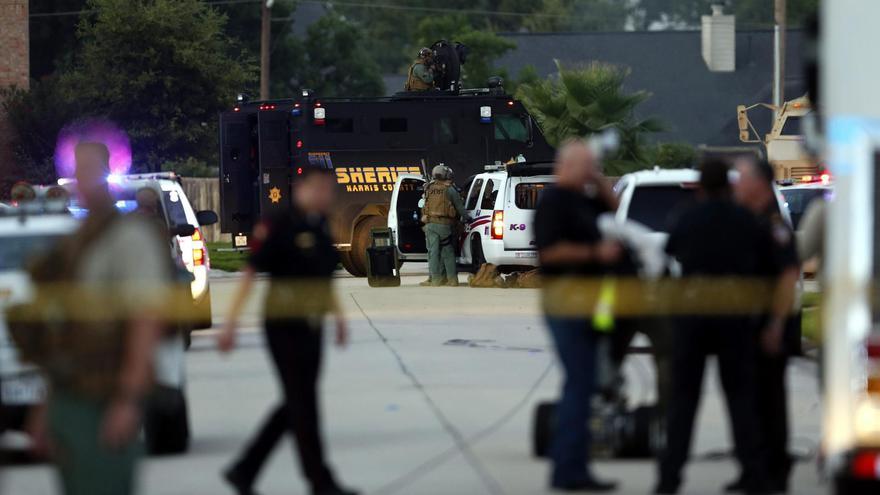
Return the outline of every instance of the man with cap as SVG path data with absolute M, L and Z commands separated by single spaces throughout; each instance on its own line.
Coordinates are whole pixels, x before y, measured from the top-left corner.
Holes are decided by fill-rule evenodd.
M 434 88 L 434 75 L 431 67 L 432 51 L 425 47 L 420 49 L 418 57 L 412 64 L 409 70 L 407 79 L 405 86 L 405 91 L 426 91 Z
M 432 180 L 425 188 L 422 218 L 425 228 L 430 278 L 420 285 L 427 286 L 458 286 L 454 244 L 455 240 L 455 226 L 466 213 L 460 196 L 452 182 L 452 169 L 442 164 L 435 167 L 432 171 Z

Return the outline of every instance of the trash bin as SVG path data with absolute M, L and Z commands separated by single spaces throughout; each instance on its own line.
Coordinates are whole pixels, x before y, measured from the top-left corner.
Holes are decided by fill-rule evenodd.
M 391 229 L 387 228 L 373 228 L 371 232 L 371 245 L 367 249 L 367 279 L 370 287 L 394 287 L 401 285 L 396 247 L 394 246 Z

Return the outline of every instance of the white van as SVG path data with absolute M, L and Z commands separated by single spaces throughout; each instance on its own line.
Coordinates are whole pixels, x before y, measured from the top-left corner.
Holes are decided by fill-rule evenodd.
M 459 236 L 457 247 L 458 263 L 474 273 L 484 263 L 491 263 L 506 271 L 532 268 L 538 264 L 533 225 L 535 208 L 544 190 L 555 182 L 551 163 L 519 163 L 510 166 L 500 165 L 486 166 L 487 171 L 468 178 L 462 189 L 463 202 L 469 218 Z M 417 204 L 424 191 L 425 178 L 416 174 L 399 175 L 394 188 L 388 221 L 401 261 L 423 261 L 427 259 L 424 234 L 420 220 L 422 214 Z

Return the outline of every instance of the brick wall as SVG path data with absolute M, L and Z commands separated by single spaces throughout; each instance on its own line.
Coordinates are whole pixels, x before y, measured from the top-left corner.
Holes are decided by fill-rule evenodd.
M 29 85 L 29 43 L 28 20 L 28 0 L 0 0 L 0 88 L 15 86 L 26 89 Z M 7 176 L 14 173 L 11 151 L 11 131 L 0 104 L 0 174 Z

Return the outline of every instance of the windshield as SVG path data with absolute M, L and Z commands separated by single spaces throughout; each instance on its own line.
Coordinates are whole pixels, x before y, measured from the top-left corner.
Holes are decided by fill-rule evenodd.
M 685 203 L 692 200 L 695 195 L 695 190 L 677 185 L 669 185 L 665 186 L 641 186 L 634 189 L 628 212 L 628 219 L 636 221 L 657 232 L 668 232 L 670 214 Z
M 0 271 L 15 270 L 24 268 L 31 259 L 46 252 L 63 236 L 59 234 L 41 234 L 16 237 L 3 237 L 0 241 Z
M 830 190 L 819 188 L 813 188 L 809 189 L 791 189 L 783 190 L 782 193 L 785 199 L 785 203 L 789 210 L 791 217 L 793 228 L 797 229 L 800 221 L 807 208 L 811 202 L 817 199 L 825 197 L 830 194 Z

